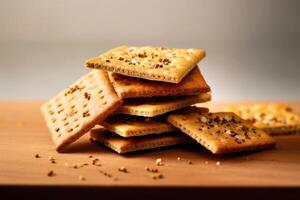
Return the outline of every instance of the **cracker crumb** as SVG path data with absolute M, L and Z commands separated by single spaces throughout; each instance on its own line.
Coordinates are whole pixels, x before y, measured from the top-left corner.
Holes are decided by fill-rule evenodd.
M 161 179 L 164 177 L 162 174 L 158 174 L 158 178 Z
M 180 161 L 182 159 L 179 157 L 177 157 L 177 160 Z
M 128 172 L 126 168 L 127 167 L 122 166 L 118 168 L 118 171 L 126 173 Z
M 69 164 L 66 162 L 63 164 L 67 167 L 69 167 Z
M 35 154 L 35 158 L 40 158 L 40 155 L 39 154 Z
M 164 164 L 162 159 L 160 158 L 156 159 L 155 165 L 156 164 L 158 166 L 163 166 Z
M 79 167 L 82 167 L 90 165 L 87 163 L 82 163 Z
M 56 175 L 54 172 L 55 171 L 50 170 L 47 174 L 48 177 L 52 177 Z
M 110 174 L 104 171 L 100 170 L 98 170 L 100 173 L 109 178 L 113 178 L 112 174 Z
M 57 163 L 56 162 L 54 157 L 53 156 L 49 156 L 49 161 L 53 164 Z
M 164 178 L 165 177 L 161 174 L 155 174 L 151 176 L 153 180 L 154 179 L 155 180 Z
M 97 166 L 101 166 L 100 162 L 99 164 L 99 159 L 98 158 L 94 158 L 93 160 L 92 158 L 92 165 Z
M 84 177 L 80 175 L 79 177 L 78 175 L 78 179 L 81 181 L 85 181 L 86 180 L 85 177 Z
M 160 171 L 156 168 L 151 168 L 146 166 L 145 169 L 146 171 L 154 173 L 158 173 Z
M 72 167 L 72 168 L 77 169 L 78 169 L 78 165 L 77 164 L 73 164 Z
M 219 162 L 218 160 L 216 163 L 217 166 L 220 166 L 221 164 L 220 160 Z

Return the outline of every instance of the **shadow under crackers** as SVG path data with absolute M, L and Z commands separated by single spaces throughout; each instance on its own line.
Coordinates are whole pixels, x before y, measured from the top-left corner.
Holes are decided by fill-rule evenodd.
M 107 150 L 101 146 L 93 142 L 89 139 L 83 138 L 85 139 L 79 139 L 81 140 L 77 141 L 73 144 L 71 144 L 69 148 L 64 152 L 62 152 L 66 154 L 81 153 L 87 153 L 85 154 L 97 153 L 102 154 L 107 153 Z

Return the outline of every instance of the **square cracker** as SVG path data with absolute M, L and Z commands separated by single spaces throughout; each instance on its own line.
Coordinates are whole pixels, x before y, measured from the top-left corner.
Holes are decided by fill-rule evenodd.
M 270 136 L 262 130 L 255 127 L 250 123 L 242 119 L 235 114 L 230 112 L 206 113 L 198 112 L 190 112 L 174 114 L 169 115 L 167 120 L 173 125 L 188 135 L 213 153 L 218 154 L 234 152 L 247 151 L 260 150 L 275 147 L 275 142 L 271 136 Z
M 177 132 L 173 132 L 156 135 L 152 135 L 142 136 L 138 137 L 124 138 L 116 134 L 109 132 L 103 128 L 99 128 L 90 130 L 90 134 L 92 141 L 98 142 L 103 144 L 112 149 L 118 153 L 125 153 L 143 150 L 163 147 L 175 145 L 191 143 L 193 140 L 184 134 Z
M 235 113 L 245 120 L 252 122 L 255 126 L 264 130 L 271 135 L 280 135 L 291 134 L 300 132 L 300 117 L 288 106 L 284 104 L 278 103 L 258 103 L 253 105 L 246 105 L 229 106 L 225 108 L 226 111 L 230 111 Z
M 171 111 L 177 110 L 182 108 L 187 107 L 196 103 L 200 103 L 209 101 L 211 98 L 211 94 L 209 93 L 202 93 L 198 95 L 188 96 L 168 97 L 137 99 L 126 99 L 125 103 L 117 110 L 117 113 L 127 114 L 132 115 L 148 117 L 152 117 L 164 114 Z
M 110 131 L 115 133 L 123 137 L 142 136 L 152 134 L 159 134 L 174 131 L 178 129 L 176 128 L 166 121 L 167 120 L 163 117 L 157 118 L 159 117 L 153 118 L 146 118 L 137 116 L 121 115 L 114 115 L 116 116 L 111 116 L 101 123 L 102 127 L 103 126 Z
M 115 92 L 109 80 L 107 73 L 99 70 L 93 70 L 93 71 L 83 76 L 68 88 L 64 90 L 47 102 L 41 106 L 41 109 L 47 125 L 52 137 L 53 141 L 56 146 L 56 150 L 60 152 L 65 150 L 67 146 L 75 141 L 114 111 L 120 106 L 122 102 Z
M 86 61 L 86 66 L 90 68 L 100 69 L 125 75 L 140 78 L 151 80 L 168 82 L 175 83 L 179 83 L 197 64 L 205 55 L 205 51 L 198 49 L 185 49 L 161 47 L 156 47 L 146 46 L 142 47 L 124 46 L 120 46 L 105 53 L 99 56 Z
M 201 93 L 209 92 L 210 88 L 203 77 L 198 67 L 194 68 L 181 82 L 177 84 L 164 82 L 160 82 L 154 81 L 138 78 L 130 77 L 119 74 L 113 73 L 109 73 L 110 79 L 116 91 L 120 97 L 125 98 L 132 98 L 149 97 L 170 96 L 174 96 L 195 95 Z

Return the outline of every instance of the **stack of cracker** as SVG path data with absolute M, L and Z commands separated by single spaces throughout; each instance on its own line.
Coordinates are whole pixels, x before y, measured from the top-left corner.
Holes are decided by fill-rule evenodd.
M 186 49 L 155 47 L 134 47 L 122 46 L 111 50 L 97 57 L 88 60 L 85 66 L 95 69 L 82 77 L 76 82 L 43 105 L 42 110 L 57 150 L 64 151 L 68 146 L 90 130 L 94 128 L 91 132 L 92 138 L 105 144 L 120 153 L 138 150 L 185 143 L 192 140 L 185 135 L 179 133 L 177 129 L 166 121 L 166 113 L 184 108 L 196 103 L 205 102 L 211 100 L 210 89 L 197 66 L 198 62 L 205 56 L 205 51 L 198 49 Z
M 86 61 L 86 66 L 93 69 L 69 87 L 61 92 L 42 106 L 42 111 L 58 152 L 65 151 L 69 145 L 86 133 L 90 132 L 92 140 L 102 143 L 119 153 L 125 153 L 134 151 L 187 143 L 196 141 L 205 147 L 213 153 L 223 153 L 272 148 L 275 144 L 274 140 L 266 133 L 231 112 L 217 113 L 209 113 L 208 109 L 191 107 L 193 104 L 205 102 L 211 100 L 210 88 L 203 77 L 197 65 L 200 60 L 206 55 L 202 49 L 184 49 L 160 47 L 134 47 L 122 46 L 111 50 L 99 56 Z
M 205 56 L 205 51 L 198 49 L 181 49 L 158 47 L 131 47 L 123 46 L 112 50 L 100 56 L 87 61 L 86 65 L 91 68 L 103 70 L 108 72 L 109 78 L 116 92 L 123 100 L 123 105 L 118 108 L 114 114 L 100 123 L 105 129 L 101 127 L 91 131 L 91 138 L 94 140 L 104 144 L 119 153 L 123 153 L 140 150 L 180 144 L 186 143 L 192 141 L 189 137 L 181 133 L 173 126 L 166 121 L 167 114 L 173 111 L 187 107 L 194 104 L 211 100 L 210 89 L 196 64 Z

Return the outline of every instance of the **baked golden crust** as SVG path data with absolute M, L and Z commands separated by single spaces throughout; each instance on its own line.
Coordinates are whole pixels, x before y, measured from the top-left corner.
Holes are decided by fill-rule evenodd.
M 171 96 L 175 96 L 196 95 L 202 93 L 209 92 L 210 88 L 203 77 L 197 66 L 178 84 L 163 82 L 152 81 L 144 79 L 125 76 L 120 74 L 113 73 L 109 73 L 110 79 L 116 91 L 120 97 L 125 98 L 133 98 L 150 97 Z
M 169 115 L 167 120 L 173 125 L 205 147 L 213 153 L 216 154 L 245 151 L 249 151 L 265 149 L 274 147 L 275 143 L 274 139 L 262 130 L 258 129 L 248 122 L 242 119 L 235 114 L 230 112 L 208 113 L 199 112 L 191 111 L 193 112 L 180 113 L 176 114 L 176 113 Z
M 121 74 L 128 76 L 140 78 L 157 81 L 161 81 L 175 83 L 179 83 L 197 64 L 205 55 L 205 51 L 198 49 L 185 49 L 161 47 L 156 47 L 146 46 L 142 47 L 124 46 L 120 46 L 105 53 L 97 57 L 87 60 L 85 64 L 90 68 L 99 69 Z
M 112 149 L 118 153 L 125 153 L 143 150 L 164 147 L 169 146 L 189 143 L 194 142 L 189 137 L 179 132 L 163 133 L 165 134 L 153 135 L 142 136 L 136 137 L 124 138 L 116 134 L 108 132 L 108 131 L 102 128 L 100 128 L 91 130 L 90 135 L 92 140 L 103 144 Z
M 119 113 L 132 115 L 148 117 L 152 117 L 164 114 L 171 111 L 177 110 L 182 108 L 187 107 L 196 103 L 200 103 L 209 101 L 211 98 L 211 94 L 209 93 L 202 93 L 198 95 L 188 96 L 173 97 L 140 99 L 127 99 L 127 101 L 115 112 Z
M 153 134 L 159 134 L 177 130 L 178 129 L 168 123 L 164 117 L 157 118 L 148 118 L 136 116 L 124 115 L 117 115 L 115 116 L 111 116 L 101 123 L 102 127 L 103 126 L 110 131 L 115 133 L 123 137 L 141 136 Z
M 122 101 L 115 92 L 109 80 L 107 73 L 99 70 L 94 70 L 82 77 L 69 87 L 60 92 L 60 93 L 42 105 L 41 108 L 42 112 L 49 130 L 52 136 L 53 141 L 56 146 L 56 150 L 60 152 L 65 150 L 67 146 L 75 141 L 114 111 L 121 105 Z

